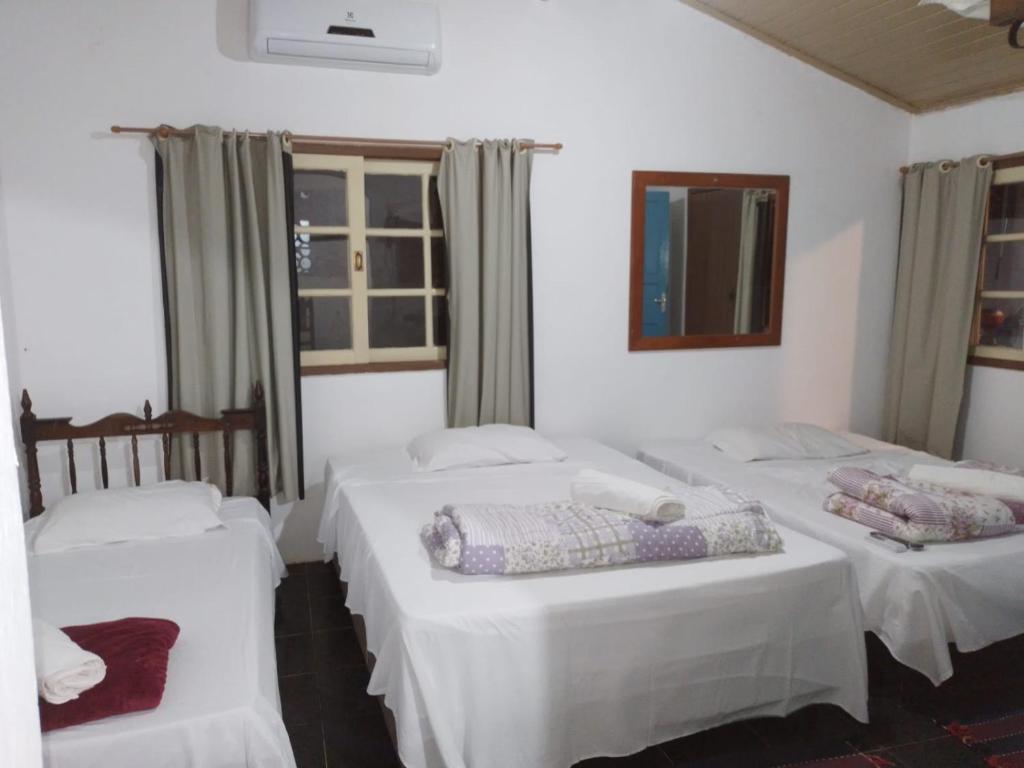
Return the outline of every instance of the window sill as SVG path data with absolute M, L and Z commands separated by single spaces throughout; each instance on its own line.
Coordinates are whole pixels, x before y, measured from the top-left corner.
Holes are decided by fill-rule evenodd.
M 991 367 L 1011 370 L 1024 371 L 1024 361 L 998 358 L 974 355 L 968 357 L 968 364 L 976 366 Z
M 335 375 L 342 374 L 398 372 L 437 370 L 442 370 L 446 368 L 446 360 L 427 360 L 425 361 L 408 361 L 329 365 L 301 366 L 300 372 L 302 376 Z

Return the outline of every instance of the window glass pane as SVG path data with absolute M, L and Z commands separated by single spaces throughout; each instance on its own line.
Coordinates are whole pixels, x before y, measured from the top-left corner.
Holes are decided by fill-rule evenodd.
M 423 240 L 419 237 L 367 237 L 368 271 L 367 275 L 368 287 L 372 289 L 393 288 L 425 288 L 423 245 Z
M 443 229 L 443 222 L 442 211 L 439 199 L 438 190 L 437 177 L 432 175 L 429 179 L 428 192 L 428 199 L 430 223 L 430 229 Z
M 369 345 L 374 348 L 401 347 L 425 347 L 425 299 L 421 297 L 369 297 Z
M 434 345 L 438 346 L 447 346 L 448 340 L 448 305 L 446 297 L 434 296 L 433 302 Z
M 1019 350 L 1024 348 L 1024 299 L 982 299 L 980 319 L 980 344 L 990 346 L 1012 347 Z
M 299 341 L 301 350 L 351 349 L 352 339 L 350 301 L 349 297 L 299 297 Z
M 422 182 L 420 176 L 368 174 L 365 177 L 366 218 L 367 226 L 373 228 L 422 228 L 423 222 L 422 199 Z
M 432 288 L 445 288 L 447 283 L 446 267 L 447 263 L 445 241 L 443 237 L 431 237 L 431 254 Z
M 349 245 L 347 236 L 312 236 L 308 234 L 295 234 L 295 255 L 299 289 L 314 289 L 318 288 L 345 289 L 350 288 L 349 275 Z
M 985 272 L 983 290 L 1024 290 L 1024 240 L 1015 242 L 991 242 L 986 245 L 985 254 Z
M 988 234 L 1020 233 L 1024 231 L 1024 183 L 992 185 L 991 189 L 989 205 L 989 221 Z
M 294 217 L 296 226 L 348 226 L 347 212 L 346 175 L 343 171 L 296 170 L 293 177 L 294 195 Z

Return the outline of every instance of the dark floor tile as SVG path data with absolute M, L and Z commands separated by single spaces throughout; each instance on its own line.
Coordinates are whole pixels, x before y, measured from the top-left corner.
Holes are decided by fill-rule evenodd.
M 711 765 L 723 758 L 737 760 L 739 756 L 758 752 L 764 748 L 764 741 L 742 721 L 724 725 L 671 741 L 661 745 L 662 750 L 677 765 Z M 743 763 L 733 762 L 738 765 Z
M 312 674 L 304 674 L 279 678 L 279 686 L 282 705 L 282 714 L 286 725 L 300 725 L 320 723 L 320 707 L 318 701 L 318 692 L 316 682 Z
M 344 628 L 351 628 L 351 617 L 344 603 L 344 599 L 340 593 L 330 596 L 310 596 L 310 612 L 313 630 Z
M 844 743 L 861 736 L 867 727 L 857 721 L 840 708 L 834 705 L 816 704 L 804 708 L 784 718 L 765 717 L 747 721 L 747 725 L 761 737 L 764 742 L 770 746 L 781 746 L 819 744 Z
M 885 750 L 877 754 L 893 762 L 900 768 L 986 768 L 986 762 L 982 756 L 951 737 L 937 739 Z
M 379 711 L 345 718 L 334 718 L 324 722 L 324 733 L 328 768 L 401 768 L 401 764 L 390 740 L 382 715 Z
M 275 635 L 278 636 L 308 633 L 311 627 L 309 598 L 304 585 L 300 584 L 299 589 L 289 588 L 282 586 L 278 588 L 275 600 Z
M 309 593 L 312 597 L 336 595 L 342 593 L 342 586 L 333 563 L 315 563 L 310 565 L 307 574 L 307 581 Z
M 276 638 L 277 664 L 279 677 L 309 673 L 313 671 L 313 647 L 311 634 L 282 637 Z
M 361 668 L 365 667 L 365 661 L 359 646 L 354 629 L 350 628 L 318 631 L 312 634 L 312 643 L 314 663 L 314 671 L 321 673 L 334 669 L 345 667 L 354 667 Z
M 870 721 L 868 725 L 858 728 L 853 736 L 849 737 L 849 743 L 858 749 L 866 751 L 937 738 L 946 734 L 931 716 L 916 711 L 898 699 L 885 697 L 872 697 L 869 701 L 869 711 Z
M 673 763 L 659 747 L 653 747 L 632 755 L 621 757 L 599 757 L 588 759 L 576 764 L 573 768 L 672 768 Z
M 324 768 L 326 761 L 324 739 L 320 723 L 316 722 L 312 724 L 298 725 L 286 725 L 296 762 L 298 768 Z
M 334 718 L 345 717 L 355 713 L 364 713 L 376 711 L 379 707 L 378 699 L 366 692 L 370 676 L 365 666 L 359 667 L 352 666 L 326 670 L 315 675 L 315 684 L 324 721 Z

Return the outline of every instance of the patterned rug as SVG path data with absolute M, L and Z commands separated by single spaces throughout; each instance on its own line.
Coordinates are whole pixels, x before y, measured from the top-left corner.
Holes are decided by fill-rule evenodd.
M 987 756 L 986 762 L 993 768 L 1024 768 L 1024 709 L 994 718 L 980 719 L 969 722 L 953 722 L 946 726 L 946 730 L 965 744 Z
M 895 764 L 879 756 L 860 754 L 853 754 L 844 756 L 787 764 L 776 768 L 893 768 Z

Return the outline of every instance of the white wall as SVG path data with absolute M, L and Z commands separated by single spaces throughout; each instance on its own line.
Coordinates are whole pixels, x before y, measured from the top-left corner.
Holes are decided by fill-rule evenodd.
M 947 158 L 957 159 L 980 153 L 1003 154 L 1024 151 L 1024 92 L 986 100 L 959 108 L 915 117 L 911 128 L 910 159 L 915 162 Z M 962 451 L 964 457 L 1007 463 L 1016 466 L 1024 466 L 1024 372 L 970 365 Z
M 44 0 L 7 0 L 0 36 L 0 71 L 19 73 L 0 84 L 0 168 L 6 176 L 19 373 L 41 412 L 93 417 L 152 398 L 163 406 L 162 336 L 151 151 L 145 140 L 109 136 L 109 124 L 203 123 L 323 134 L 411 138 L 525 136 L 566 142 L 562 155 L 536 157 L 533 191 L 537 423 L 544 432 L 589 434 L 628 450 L 646 436 L 697 435 L 720 423 L 800 418 L 877 434 L 891 311 L 898 212 L 898 167 L 906 158 L 909 116 L 672 0 L 441 0 L 445 61 L 440 75 L 426 78 L 247 63 L 244 0 L 189 0 L 160 4 L 107 0 L 78 4 Z M 778 173 L 792 175 L 783 345 L 769 349 L 627 353 L 630 172 L 635 169 Z M 325 456 L 361 445 L 400 442 L 443 421 L 443 373 L 431 372 L 310 378 L 303 381 L 307 475 L 312 486 L 321 482 Z M 319 500 L 318 489 L 287 521 L 283 546 L 290 559 L 310 558 Z
M 14 437 L 10 413 L 4 399 L 0 411 L 0 765 L 21 768 L 33 768 L 41 765 L 40 736 L 33 657 L 33 646 L 22 515 Z M 7 255 L 4 221 L 0 210 L 0 309 L 4 309 L 8 283 L 3 279 Z M 0 312 L 0 393 L 7 393 L 8 384 L 3 312 Z

